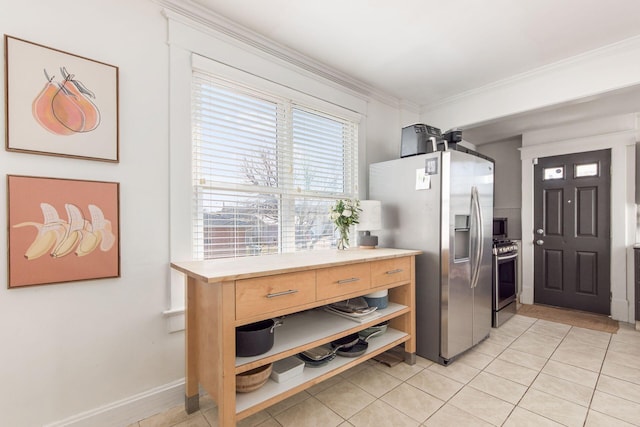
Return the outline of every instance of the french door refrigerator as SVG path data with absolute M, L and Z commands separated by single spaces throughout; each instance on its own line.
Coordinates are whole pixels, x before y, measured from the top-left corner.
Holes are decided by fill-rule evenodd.
M 382 201 L 383 230 L 378 233 L 380 246 L 423 250 L 422 254 L 416 257 L 416 339 L 418 355 L 444 365 L 488 336 L 491 329 L 492 304 L 492 243 L 494 164 L 491 160 L 468 152 L 447 150 L 393 160 L 370 165 L 369 198 Z

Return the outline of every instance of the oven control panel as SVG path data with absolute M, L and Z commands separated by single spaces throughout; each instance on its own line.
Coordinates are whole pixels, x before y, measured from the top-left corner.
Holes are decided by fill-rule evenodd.
M 495 243 L 493 249 L 493 254 L 496 255 L 501 255 L 513 253 L 517 253 L 518 249 L 517 244 L 513 242 L 504 242 L 502 243 Z

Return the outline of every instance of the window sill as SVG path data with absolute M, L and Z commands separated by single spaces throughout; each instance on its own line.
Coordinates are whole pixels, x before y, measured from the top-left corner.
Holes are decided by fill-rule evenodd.
M 171 333 L 179 332 L 185 330 L 185 307 L 181 308 L 171 309 L 162 312 L 163 317 L 168 320 L 168 332 Z

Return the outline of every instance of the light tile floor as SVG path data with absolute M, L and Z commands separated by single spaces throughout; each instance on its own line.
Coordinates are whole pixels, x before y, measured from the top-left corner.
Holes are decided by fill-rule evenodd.
M 403 363 L 390 368 L 371 360 L 239 422 L 239 426 L 277 427 L 334 426 L 348 427 L 401 426 L 626 426 L 640 426 L 640 333 L 629 324 L 622 324 L 617 334 L 612 334 L 516 315 L 498 329 L 492 329 L 490 337 L 445 368 L 420 357 L 412 367 Z M 134 424 L 135 427 L 202 427 L 217 426 L 217 409 L 210 399 L 202 397 L 200 411 L 187 416 L 181 405 Z

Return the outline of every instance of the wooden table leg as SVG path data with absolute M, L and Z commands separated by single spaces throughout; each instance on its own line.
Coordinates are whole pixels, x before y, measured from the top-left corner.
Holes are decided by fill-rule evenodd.
M 185 411 L 190 414 L 199 410 L 199 394 L 198 377 L 197 373 L 198 369 L 197 365 L 198 359 L 197 355 L 198 351 L 197 311 L 196 306 L 196 283 L 194 278 L 188 276 L 186 287 L 185 346 Z

